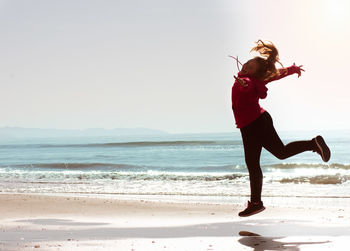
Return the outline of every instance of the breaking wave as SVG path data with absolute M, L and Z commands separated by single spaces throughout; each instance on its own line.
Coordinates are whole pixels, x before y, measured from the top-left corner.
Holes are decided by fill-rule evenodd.
M 308 168 L 314 168 L 333 169 L 343 169 L 350 170 L 350 164 L 330 163 L 332 164 L 313 163 L 282 163 L 284 164 L 279 164 L 265 165 L 262 167 L 266 168 L 285 169 L 289 169 Z
M 333 185 L 340 184 L 350 181 L 350 175 L 342 175 L 336 174 L 334 175 L 320 175 L 308 177 L 304 176 L 305 177 L 284 178 L 279 181 L 281 183 L 292 183 L 299 184 L 303 183 L 316 184 Z
M 111 169 L 109 170 L 118 169 L 135 169 L 142 168 L 142 166 L 125 164 L 102 163 L 101 163 L 35 163 L 31 164 L 24 164 L 7 166 L 3 166 L 3 168 L 32 168 L 53 169 L 61 169 L 66 170 L 73 169 L 71 170 L 80 169 L 88 169 L 97 170 L 102 169 L 106 170 Z

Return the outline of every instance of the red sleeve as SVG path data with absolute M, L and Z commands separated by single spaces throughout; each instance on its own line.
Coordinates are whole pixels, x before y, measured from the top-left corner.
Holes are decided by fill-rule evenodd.
M 285 77 L 293 74 L 301 72 L 300 71 L 300 67 L 296 66 L 297 65 L 293 65 L 291 66 L 286 68 L 282 68 L 278 69 L 279 73 L 278 75 L 268 80 L 265 80 L 265 85 L 273 81 L 278 80 Z
M 255 83 L 255 87 L 259 98 L 262 99 L 266 98 L 268 89 L 266 86 L 266 84 L 262 81 L 256 81 Z

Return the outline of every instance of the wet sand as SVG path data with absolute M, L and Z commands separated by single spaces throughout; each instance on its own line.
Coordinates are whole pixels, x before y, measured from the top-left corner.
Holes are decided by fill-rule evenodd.
M 327 209 L 305 208 L 270 207 L 266 205 L 267 209 L 260 214 L 246 218 L 239 218 L 237 214 L 243 205 L 232 205 L 158 202 L 141 200 L 128 200 L 61 196 L 14 194 L 0 194 L 0 250 L 343 250 L 347 248 L 350 235 L 350 205 L 344 205 L 344 208 L 331 208 Z

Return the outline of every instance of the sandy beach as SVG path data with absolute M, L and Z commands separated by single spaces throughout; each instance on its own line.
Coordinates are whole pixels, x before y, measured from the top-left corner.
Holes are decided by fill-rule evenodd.
M 350 212 L 349 207 L 330 209 L 270 207 L 260 214 L 247 218 L 240 218 L 236 215 L 243 205 L 235 205 L 157 202 L 142 200 L 129 200 L 22 194 L 0 194 L 0 250 L 178 250 L 345 250 L 350 236 Z

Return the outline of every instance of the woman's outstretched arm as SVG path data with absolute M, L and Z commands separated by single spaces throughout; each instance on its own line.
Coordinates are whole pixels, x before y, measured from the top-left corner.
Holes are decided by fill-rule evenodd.
M 273 81 L 278 80 L 285 77 L 297 73 L 299 78 L 301 75 L 302 71 L 306 71 L 301 67 L 303 67 L 302 65 L 298 66 L 294 64 L 292 66 L 285 68 L 278 69 L 279 73 L 278 75 L 270 79 L 266 80 L 265 81 L 265 85 Z

